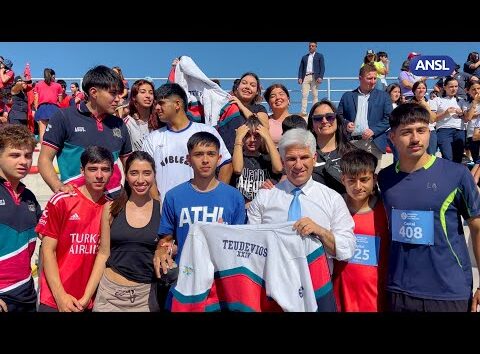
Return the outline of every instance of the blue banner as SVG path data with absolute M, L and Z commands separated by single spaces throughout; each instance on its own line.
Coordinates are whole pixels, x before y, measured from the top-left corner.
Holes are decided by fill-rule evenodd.
M 410 70 L 414 75 L 421 76 L 448 76 L 452 74 L 456 64 L 452 58 L 448 56 L 440 55 L 434 55 L 430 56 L 422 55 L 416 57 L 412 59 L 409 66 Z

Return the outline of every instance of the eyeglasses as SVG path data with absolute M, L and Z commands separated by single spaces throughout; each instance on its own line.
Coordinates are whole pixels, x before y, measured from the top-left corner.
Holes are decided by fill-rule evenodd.
M 336 114 L 334 113 L 328 113 L 324 114 L 313 115 L 311 119 L 315 122 L 322 122 L 324 117 L 327 121 L 330 124 L 334 122 L 336 118 Z

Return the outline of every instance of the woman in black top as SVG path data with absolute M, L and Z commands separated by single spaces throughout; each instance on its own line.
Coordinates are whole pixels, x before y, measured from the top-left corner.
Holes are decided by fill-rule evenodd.
M 25 78 L 21 76 L 17 76 L 15 79 L 15 84 L 11 90 L 13 103 L 10 111 L 8 117 L 10 124 L 19 124 L 27 126 L 28 118 L 28 101 L 27 92 L 32 90 L 31 80 L 25 80 Z
M 314 104 L 311 109 L 308 118 L 308 129 L 313 133 L 316 138 L 317 144 L 317 160 L 311 177 L 316 181 L 321 183 L 341 194 L 345 193 L 345 189 L 341 181 L 340 176 L 341 172 L 339 164 L 342 156 L 347 152 L 356 148 L 348 142 L 346 135 L 345 126 L 341 117 L 337 114 L 335 105 L 330 101 L 326 99 L 322 100 Z
M 109 205 L 105 206 L 102 218 L 102 227 L 99 250 L 92 273 L 84 295 L 85 299 L 92 295 L 98 285 L 93 311 L 105 312 L 118 311 L 159 311 L 160 307 L 157 300 L 156 279 L 153 266 L 153 258 L 158 240 L 157 232 L 160 220 L 160 202 L 152 197 L 152 190 L 155 186 L 155 164 L 153 159 L 149 154 L 142 151 L 135 151 L 128 158 L 125 165 L 125 185 L 118 198 Z

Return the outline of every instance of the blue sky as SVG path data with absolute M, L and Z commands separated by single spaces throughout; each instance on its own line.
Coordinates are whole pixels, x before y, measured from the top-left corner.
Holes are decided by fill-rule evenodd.
M 82 77 L 87 70 L 95 65 L 120 66 L 126 77 L 166 77 L 173 57 L 183 55 L 189 55 L 208 77 L 214 78 L 237 77 L 247 71 L 252 71 L 264 78 L 296 78 L 300 57 L 307 53 L 307 42 L 134 42 L 107 42 L 103 43 L 73 42 L 32 42 L 0 43 L 1 47 L 0 55 L 14 62 L 13 70 L 17 73 L 23 72 L 24 65 L 29 61 L 33 77 L 42 77 L 44 67 L 51 67 L 57 72 L 57 78 L 68 77 Z M 425 55 L 448 55 L 463 66 L 469 52 L 480 50 L 480 42 L 318 42 L 318 51 L 325 56 L 326 70 L 325 77 L 342 76 L 357 76 L 359 67 L 368 48 L 376 51 L 385 51 L 389 54 L 391 71 L 389 76 L 397 77 L 402 62 L 411 51 L 419 52 Z M 334 82 L 332 89 L 354 89 L 357 85 L 357 80 L 345 82 Z M 300 92 L 295 90 L 292 94 L 293 105 L 291 111 L 298 112 Z M 288 81 L 283 83 L 290 89 L 299 90 L 299 85 L 294 81 Z M 231 89 L 231 81 L 223 80 L 221 85 L 226 89 Z M 333 93 L 331 98 L 338 101 L 340 93 Z M 265 88 L 273 81 L 263 81 L 261 85 Z M 327 94 L 320 92 L 319 96 L 323 98 Z M 322 84 L 321 89 L 325 89 L 327 84 Z M 155 82 L 156 86 L 163 82 Z

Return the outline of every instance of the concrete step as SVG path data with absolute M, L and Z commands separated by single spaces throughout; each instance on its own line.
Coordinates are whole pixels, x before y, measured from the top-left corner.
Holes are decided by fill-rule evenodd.
M 33 192 L 42 208 L 43 209 L 50 198 L 54 194 L 51 190 L 38 172 L 38 159 L 40 151 L 40 144 L 37 144 L 33 154 L 33 158 L 32 167 L 29 174 L 21 181 Z M 54 160 L 54 165 L 58 170 L 56 157 Z
M 42 208 L 43 209 L 50 198 L 54 194 L 44 181 L 39 173 L 35 174 L 30 174 L 25 177 L 22 181 L 26 186 L 29 189 L 33 192 Z

